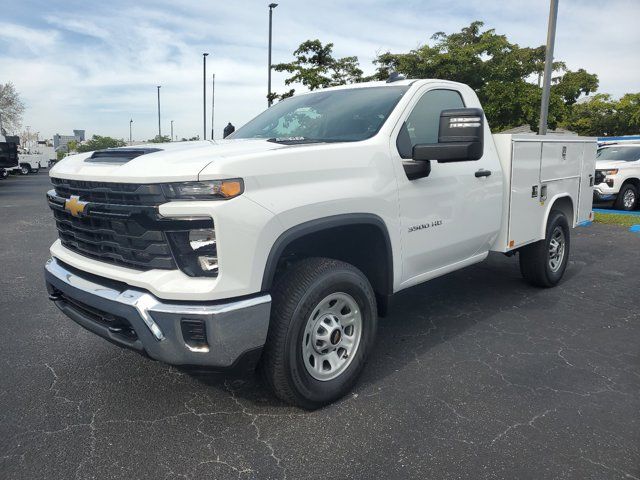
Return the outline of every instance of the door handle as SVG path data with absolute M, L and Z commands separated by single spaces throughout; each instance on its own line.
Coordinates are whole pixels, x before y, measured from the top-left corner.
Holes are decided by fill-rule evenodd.
M 483 177 L 487 177 L 491 175 L 492 173 L 492 172 L 488 170 L 481 169 L 475 172 L 475 177 L 478 178 Z

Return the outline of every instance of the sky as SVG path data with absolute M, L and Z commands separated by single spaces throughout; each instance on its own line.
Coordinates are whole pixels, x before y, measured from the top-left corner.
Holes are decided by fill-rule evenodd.
M 49 139 L 54 133 L 71 134 L 73 129 L 85 129 L 88 136 L 97 134 L 129 139 L 129 119 L 133 119 L 133 140 L 146 140 L 158 134 L 156 85 L 161 85 L 162 134 L 169 134 L 171 119 L 178 138 L 202 135 L 202 52 L 210 52 L 207 63 L 207 124 L 210 132 L 211 73 L 216 75 L 215 106 L 215 137 L 220 137 L 227 122 L 240 126 L 266 107 L 267 73 L 268 1 L 238 0 L 123 1 L 67 0 L 0 0 L 0 83 L 13 82 L 26 106 L 23 125 Z M 273 17 L 273 63 L 289 61 L 296 46 L 310 38 L 333 43 L 336 57 L 356 55 L 366 75 L 374 72 L 372 61 L 378 52 L 405 52 L 427 42 L 435 32 L 453 33 L 477 19 L 524 47 L 545 44 L 549 9 L 549 0 L 440 0 L 341 0 L 306 1 L 280 0 Z M 640 90 L 640 0 L 559 0 L 555 58 L 566 62 L 570 69 L 583 68 L 600 76 L 600 91 L 618 96 Z M 273 73 L 273 91 L 284 92 L 285 74 Z

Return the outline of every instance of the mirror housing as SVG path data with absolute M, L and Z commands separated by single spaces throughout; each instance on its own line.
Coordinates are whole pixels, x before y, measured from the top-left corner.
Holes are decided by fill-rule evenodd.
M 463 161 L 472 161 L 480 159 L 483 155 L 484 135 L 484 115 L 482 109 L 478 108 L 444 109 L 440 115 L 438 144 L 418 144 L 413 147 L 412 159 L 419 161 L 436 160 L 440 163 Z

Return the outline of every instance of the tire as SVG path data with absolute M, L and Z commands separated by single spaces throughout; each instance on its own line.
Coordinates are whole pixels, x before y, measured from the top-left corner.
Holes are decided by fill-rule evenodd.
M 632 184 L 626 184 L 622 186 L 622 187 L 616 199 L 614 206 L 616 209 L 621 210 L 630 211 L 635 209 L 638 204 L 638 189 Z
M 0 169 L 0 180 L 3 180 L 7 178 L 9 174 L 7 170 L 3 169 Z
M 272 310 L 267 339 L 259 367 L 263 379 L 277 397 L 286 402 L 309 410 L 318 408 L 340 398 L 350 391 L 361 373 L 374 342 L 377 323 L 377 310 L 374 292 L 367 278 L 354 266 L 337 260 L 322 258 L 309 258 L 296 263 L 278 279 L 272 293 Z M 341 345 L 348 340 L 351 344 L 350 356 Z M 318 344 L 327 346 L 328 353 L 315 351 Z M 316 340 L 322 331 L 326 341 Z M 340 313 L 331 309 L 345 305 Z M 342 314 L 349 311 L 347 305 L 355 305 L 348 314 Z M 335 297 L 336 303 L 329 307 Z M 341 329 L 342 334 L 335 332 Z
M 551 210 L 547 224 L 545 239 L 523 247 L 519 252 L 519 261 L 521 273 L 525 280 L 532 285 L 545 288 L 554 287 L 560 282 L 566 269 L 570 252 L 570 231 L 568 222 L 564 214 L 557 210 Z M 552 256 L 552 245 L 554 241 L 562 244 L 562 253 L 560 258 L 556 255 L 558 248 Z
M 31 169 L 30 165 L 26 164 L 20 164 L 20 174 L 23 175 L 27 175 L 30 173 Z

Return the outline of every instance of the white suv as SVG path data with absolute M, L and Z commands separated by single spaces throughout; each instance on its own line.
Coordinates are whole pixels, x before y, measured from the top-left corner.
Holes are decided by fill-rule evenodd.
M 638 205 L 638 200 L 640 193 L 640 144 L 619 144 L 605 146 L 599 149 L 597 155 L 594 194 L 594 202 L 614 201 L 614 208 L 622 210 L 634 210 Z

